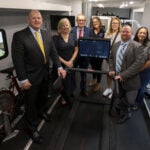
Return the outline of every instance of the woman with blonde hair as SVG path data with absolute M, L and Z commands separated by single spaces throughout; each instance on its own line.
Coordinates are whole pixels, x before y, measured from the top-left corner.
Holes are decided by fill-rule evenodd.
M 113 17 L 110 22 L 110 24 L 108 30 L 105 35 L 105 38 L 110 38 L 111 40 L 111 47 L 113 47 L 114 43 L 115 43 L 121 40 L 121 36 L 120 35 L 122 28 L 121 20 L 117 17 Z M 108 96 L 109 99 L 111 99 L 113 94 L 113 91 L 111 85 L 112 87 L 112 80 L 108 75 L 107 78 L 107 89 L 103 92 L 103 96 Z
M 71 68 L 74 66 L 74 62 L 76 58 L 78 53 L 77 40 L 75 36 L 70 32 L 71 30 L 71 26 L 70 22 L 67 18 L 63 18 L 59 21 L 57 29 L 58 35 L 54 35 L 53 38 L 55 45 L 57 51 L 59 56 L 59 59 L 61 63 L 64 68 Z M 75 79 L 75 73 L 73 72 L 68 72 L 66 77 L 63 81 L 63 84 L 64 88 L 62 92 L 61 93 L 65 101 L 61 101 L 64 102 L 61 104 L 65 104 L 67 102 L 69 105 L 70 103 L 70 98 L 72 95 L 74 91 L 76 86 Z M 54 75 L 57 75 L 57 70 L 55 72 L 56 74 Z M 54 67 L 55 69 L 55 66 Z

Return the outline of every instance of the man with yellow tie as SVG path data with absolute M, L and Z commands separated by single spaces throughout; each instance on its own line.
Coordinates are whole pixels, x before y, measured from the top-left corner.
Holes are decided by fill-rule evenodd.
M 44 62 L 46 65 L 46 57 L 45 53 L 44 46 L 42 39 L 42 37 L 41 37 L 39 32 L 37 30 L 35 33 L 36 39 L 39 45 L 44 58 Z
M 49 116 L 46 113 L 47 104 L 48 100 L 49 66 L 49 60 L 50 60 L 49 56 L 51 56 L 53 63 L 57 66 L 58 70 L 58 75 L 63 75 L 61 76 L 65 77 L 66 73 L 61 66 L 60 62 L 59 61 L 58 56 L 53 43 L 52 44 L 50 33 L 40 29 L 42 25 L 43 22 L 41 14 L 38 10 L 30 10 L 28 18 L 28 23 L 30 25 L 26 28 L 22 30 L 15 33 L 14 34 L 12 44 L 12 58 L 17 75 L 22 87 L 25 91 L 25 114 L 26 124 L 29 130 L 29 134 L 33 141 L 37 143 L 41 143 L 42 142 L 42 138 L 37 130 L 38 121 L 39 117 L 40 117 L 44 118 L 47 122 L 49 120 Z

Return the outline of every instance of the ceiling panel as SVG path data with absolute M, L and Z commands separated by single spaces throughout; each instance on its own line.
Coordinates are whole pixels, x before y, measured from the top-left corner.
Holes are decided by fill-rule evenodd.
M 93 6 L 102 7 L 110 7 L 125 8 L 143 8 L 145 4 L 145 1 L 147 0 L 132 0 L 134 1 L 130 0 L 87 0 L 92 3 Z
M 92 3 L 92 5 L 96 7 L 96 6 L 99 7 L 100 7 L 100 3 L 101 4 L 105 7 L 115 7 L 120 8 L 121 5 L 123 9 L 124 8 L 143 8 L 145 4 L 145 1 L 150 1 L 150 0 L 80 0 L 83 2 L 88 3 Z M 69 5 L 73 2 L 71 1 L 80 1 L 78 0 L 41 0 L 43 1 L 53 3 L 60 4 Z M 36 1 L 42 1 L 40 0 L 33 0 Z

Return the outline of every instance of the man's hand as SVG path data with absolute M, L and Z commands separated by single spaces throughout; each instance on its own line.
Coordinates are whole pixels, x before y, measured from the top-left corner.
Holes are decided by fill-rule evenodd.
M 61 68 L 62 69 L 58 69 L 58 75 L 63 77 L 64 79 L 66 76 L 66 70 L 65 70 Z
M 28 79 L 27 81 L 26 81 L 22 83 L 21 84 L 21 88 L 24 90 L 28 90 L 32 85 Z
M 115 80 L 118 80 L 122 82 L 123 80 L 121 76 L 119 75 L 115 75 L 115 71 L 110 71 L 109 74 L 110 77 L 114 77 Z
M 115 78 L 115 80 L 119 80 L 121 83 L 123 81 L 122 77 L 120 75 L 116 75 Z

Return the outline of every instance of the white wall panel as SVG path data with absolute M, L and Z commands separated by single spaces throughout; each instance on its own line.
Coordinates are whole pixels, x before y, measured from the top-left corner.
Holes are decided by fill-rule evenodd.
M 66 5 L 61 4 L 57 4 L 46 2 L 34 0 L 0 0 L 0 8 L 4 8 L 19 9 L 31 9 L 46 10 L 61 11 L 71 11 L 71 7 Z

